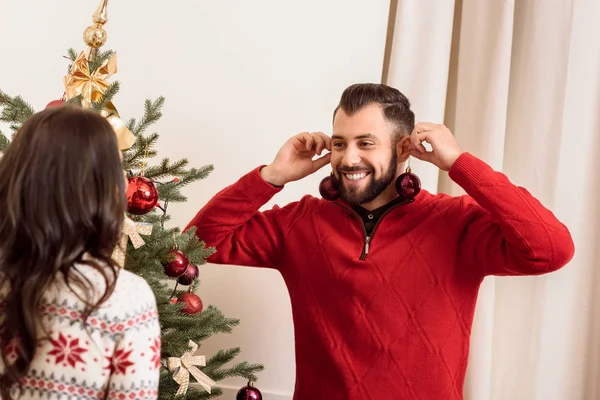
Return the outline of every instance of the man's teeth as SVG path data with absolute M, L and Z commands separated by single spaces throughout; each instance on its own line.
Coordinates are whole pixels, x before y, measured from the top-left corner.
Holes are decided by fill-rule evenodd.
M 345 174 L 346 178 L 352 181 L 355 181 L 363 178 L 366 177 L 367 173 L 360 173 L 356 174 Z

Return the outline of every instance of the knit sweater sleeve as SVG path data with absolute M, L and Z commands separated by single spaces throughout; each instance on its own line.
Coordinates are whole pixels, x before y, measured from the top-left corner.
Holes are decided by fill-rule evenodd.
M 558 220 L 552 212 L 545 207 L 525 189 L 512 184 L 504 174 L 495 171 L 481 160 L 468 153 L 464 153 L 455 163 L 449 173 L 450 177 L 465 190 L 468 195 L 461 198 L 461 215 L 467 219 L 460 247 L 462 262 L 484 275 L 538 275 L 556 270 L 567 264 L 574 255 L 574 243 L 566 226 Z
M 277 268 L 283 250 L 284 240 L 284 231 L 290 217 L 297 208 L 298 202 L 292 203 L 282 208 L 276 207 L 260 213 L 259 209 L 281 190 L 266 182 L 261 176 L 259 167 L 242 177 L 235 183 L 227 187 L 215 195 L 197 214 L 185 229 L 195 227 L 197 236 L 209 246 L 215 247 L 216 252 L 208 258 L 209 262 L 220 264 Z
M 158 398 L 158 391 L 161 349 L 161 334 L 155 297 L 147 282 L 137 277 L 136 281 L 132 285 L 135 289 L 135 299 L 121 305 L 122 326 L 118 326 L 114 329 L 121 332 L 116 334 L 114 351 L 108 361 L 110 374 L 106 396 L 107 400 L 135 399 L 142 400 L 154 400 Z

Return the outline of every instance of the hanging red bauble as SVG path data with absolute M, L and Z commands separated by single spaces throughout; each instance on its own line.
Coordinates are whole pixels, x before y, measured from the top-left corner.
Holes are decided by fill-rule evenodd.
M 153 182 L 145 177 L 136 176 L 129 179 L 127 190 L 127 211 L 132 214 L 139 215 L 146 214 L 154 208 L 158 201 L 158 192 Z
M 398 194 L 405 199 L 413 199 L 419 193 L 421 188 L 421 184 L 420 180 L 417 175 L 413 174 L 408 168 L 407 171 L 398 177 L 395 183 L 395 187 Z
M 254 384 L 251 380 L 246 386 L 241 388 L 238 392 L 236 396 L 236 400 L 262 400 L 262 395 L 259 389 L 255 387 L 254 388 Z
M 54 100 L 47 104 L 45 108 L 47 109 L 50 108 L 59 107 L 64 105 L 65 103 L 65 101 L 61 99 L 57 99 L 59 100 Z
M 184 253 L 176 249 L 169 252 L 169 256 L 175 257 L 171 261 L 167 261 L 163 262 L 164 271 L 167 276 L 175 278 L 179 277 L 185 273 L 189 265 L 189 261 L 187 257 Z
M 179 284 L 186 285 L 191 285 L 194 281 L 199 275 L 199 270 L 197 266 L 193 264 L 188 264 L 187 268 L 183 275 L 181 275 L 178 279 Z
M 178 297 L 177 302 L 179 303 L 183 302 L 187 305 L 181 311 L 186 314 L 191 315 L 199 313 L 203 310 L 203 303 L 199 296 L 194 293 L 188 292 Z

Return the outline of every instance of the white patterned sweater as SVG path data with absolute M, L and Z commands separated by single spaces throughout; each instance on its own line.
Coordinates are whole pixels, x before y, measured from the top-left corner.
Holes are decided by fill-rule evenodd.
M 108 399 L 113 400 L 154 400 L 158 395 L 161 337 L 155 298 L 146 280 L 128 271 L 122 270 L 117 280 L 114 292 L 102 306 L 88 317 L 87 326 L 84 326 L 81 314 L 85 307 L 83 302 L 66 286 L 62 277 L 56 277 L 54 285 L 46 292 L 40 311 L 44 324 L 48 329 L 50 340 L 40 341 L 28 373 L 23 380 L 23 389 L 20 394 L 16 389 L 12 390 L 13 399 L 76 400 Z M 79 265 L 75 267 L 92 281 L 96 287 L 102 288 L 106 285 L 100 274 L 89 267 Z M 0 358 L 0 371 L 4 367 Z

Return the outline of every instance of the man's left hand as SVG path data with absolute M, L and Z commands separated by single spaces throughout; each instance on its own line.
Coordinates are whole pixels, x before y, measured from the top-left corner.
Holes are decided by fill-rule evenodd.
M 445 171 L 449 171 L 455 162 L 463 152 L 456 141 L 452 133 L 448 128 L 443 125 L 426 122 L 422 122 L 416 124 L 411 136 L 411 147 L 410 154 L 416 158 L 425 161 L 430 162 Z M 422 143 L 424 142 L 428 143 L 432 146 L 432 151 L 428 151 Z

